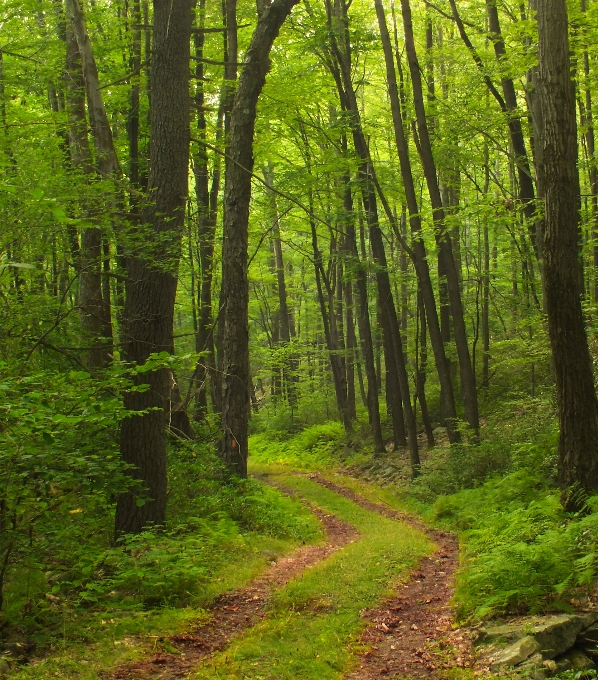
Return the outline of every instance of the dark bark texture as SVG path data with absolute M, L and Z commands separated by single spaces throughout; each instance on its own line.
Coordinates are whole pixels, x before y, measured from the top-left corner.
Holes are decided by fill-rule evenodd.
M 596 492 L 598 488 L 598 403 L 595 392 L 591 357 L 589 352 L 581 303 L 582 296 L 579 233 L 580 188 L 577 166 L 577 137 L 575 89 L 571 76 L 566 0 L 541 0 L 538 4 L 539 62 L 539 92 L 544 122 L 543 149 L 546 209 L 545 254 L 545 290 L 549 332 L 555 369 L 560 429 L 558 474 L 563 493 L 562 501 L 567 509 L 578 509 L 583 503 L 583 492 Z
M 230 134 L 226 167 L 226 179 L 224 199 L 223 286 L 221 303 L 224 307 L 224 326 L 222 380 L 222 430 L 221 456 L 234 472 L 245 477 L 247 473 L 247 452 L 249 405 L 249 354 L 248 309 L 249 297 L 247 273 L 248 269 L 248 226 L 251 191 L 251 177 L 249 173 L 253 170 L 253 142 L 257 103 L 270 65 L 269 53 L 280 28 L 298 0 L 275 0 L 261 14 L 246 55 L 230 117 Z
M 143 364 L 151 353 L 171 352 L 173 347 L 173 318 L 177 281 L 176 275 L 188 187 L 189 134 L 189 52 L 191 29 L 191 0 L 179 0 L 174 4 L 169 0 L 154 0 L 154 26 L 151 80 L 152 102 L 150 123 L 151 135 L 149 185 L 149 201 L 141 216 L 144 246 L 128 258 L 129 275 L 124 313 L 123 354 L 127 361 Z M 132 475 L 141 481 L 150 500 L 138 507 L 136 493 L 119 495 L 116 514 L 116 533 L 139 532 L 148 524 L 164 523 L 166 510 L 166 429 L 169 419 L 171 391 L 174 385 L 172 372 L 166 368 L 139 375 L 138 383 L 150 383 L 146 392 L 131 392 L 125 396 L 125 407 L 136 410 L 154 409 L 143 415 L 129 417 L 123 421 L 121 432 L 121 453 L 125 462 L 133 466 Z

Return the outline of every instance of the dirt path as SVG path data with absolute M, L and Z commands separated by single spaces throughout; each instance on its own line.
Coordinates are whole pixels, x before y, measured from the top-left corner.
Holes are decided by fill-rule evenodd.
M 441 679 L 443 669 L 471 665 L 468 640 L 451 628 L 453 617 L 450 607 L 455 570 L 458 565 L 458 542 L 454 536 L 445 532 L 433 530 L 411 516 L 366 499 L 349 489 L 334 483 L 318 474 L 300 474 L 369 511 L 403 522 L 424 533 L 437 544 L 438 548 L 434 554 L 421 560 L 417 568 L 393 596 L 372 610 L 364 610 L 362 615 L 366 626 L 358 641 L 368 650 L 358 656 L 358 667 L 347 676 L 345 680 L 371 680 L 385 678 Z M 267 616 L 272 595 L 307 569 L 316 565 L 337 550 L 354 541 L 359 535 L 356 529 L 335 517 L 312 507 L 312 511 L 319 517 L 326 532 L 328 542 L 320 546 L 305 546 L 274 563 L 266 574 L 245 588 L 222 596 L 216 600 L 210 609 L 210 618 L 188 634 L 171 636 L 158 641 L 169 652 L 161 652 L 139 662 L 128 664 L 102 676 L 106 680 L 158 679 L 163 680 L 186 677 L 205 660 L 228 647 L 232 640 Z M 269 478 L 269 482 L 287 494 L 294 492 Z
M 354 528 L 333 516 L 312 508 L 322 523 L 327 539 L 325 545 L 301 547 L 290 555 L 273 562 L 270 569 L 246 588 L 221 595 L 210 608 L 211 617 L 195 630 L 183 635 L 168 636 L 160 640 L 162 646 L 175 649 L 178 653 L 157 653 L 151 658 L 125 665 L 101 676 L 105 680 L 137 680 L 141 678 L 155 680 L 168 680 L 187 677 L 200 662 L 228 646 L 231 640 L 266 616 L 272 594 L 305 570 L 319 563 L 334 552 L 356 539 L 358 534 Z
M 309 474 L 309 478 L 365 508 L 406 523 L 425 533 L 439 546 L 437 552 L 423 559 L 399 592 L 376 608 L 363 613 L 368 625 L 358 640 L 369 648 L 360 657 L 359 667 L 347 676 L 347 680 L 371 680 L 381 678 L 405 677 L 434 679 L 447 676 L 441 674 L 442 669 L 471 666 L 470 641 L 457 630 L 452 629 L 453 613 L 450 606 L 453 589 L 455 571 L 458 565 L 459 549 L 457 538 L 450 533 L 434 530 L 412 517 L 383 505 L 369 501 L 346 487 L 340 486 L 316 474 Z

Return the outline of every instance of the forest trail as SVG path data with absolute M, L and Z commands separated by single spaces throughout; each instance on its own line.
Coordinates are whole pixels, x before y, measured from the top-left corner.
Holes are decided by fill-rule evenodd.
M 412 517 L 367 499 L 352 490 L 318 474 L 267 472 L 261 476 L 277 487 L 304 500 L 318 516 L 326 533 L 325 545 L 305 546 L 274 563 L 267 573 L 243 589 L 220 597 L 211 608 L 211 618 L 195 631 L 169 637 L 163 646 L 168 651 L 120 668 L 103 678 L 111 680 L 195 678 L 209 680 L 250 678 L 279 680 L 302 679 L 372 680 L 376 678 L 443 678 L 445 669 L 469 665 L 466 641 L 451 629 L 450 597 L 458 558 L 458 541 L 450 534 L 432 530 Z

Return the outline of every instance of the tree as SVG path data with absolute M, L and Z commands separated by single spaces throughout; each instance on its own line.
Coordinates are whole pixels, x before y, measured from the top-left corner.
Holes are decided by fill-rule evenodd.
M 253 169 L 253 144 L 257 102 L 269 69 L 269 53 L 283 23 L 298 0 L 276 0 L 262 10 L 247 53 L 230 114 L 230 137 L 226 162 L 226 179 L 224 199 L 224 231 L 222 288 L 221 307 L 223 311 L 224 335 L 222 373 L 222 432 L 221 455 L 234 471 L 243 477 L 247 474 L 249 395 L 250 384 L 248 311 L 249 295 L 247 272 L 248 266 L 248 227 L 251 192 L 251 173 Z
M 126 360 L 142 365 L 152 353 L 172 352 L 174 348 L 173 331 L 174 306 L 177 287 L 177 271 L 188 187 L 189 145 L 189 63 L 192 14 L 190 0 L 181 0 L 174 5 L 168 0 L 154 0 L 154 24 L 151 81 L 152 100 L 151 113 L 151 143 L 148 202 L 141 215 L 140 234 L 146 240 L 145 244 L 138 243 L 127 259 L 127 286 L 123 322 L 123 355 Z M 169 417 L 169 401 L 173 383 L 172 372 L 165 367 L 137 377 L 139 383 L 149 382 L 147 391 L 131 391 L 125 397 L 125 406 L 129 409 L 148 412 L 127 419 L 123 422 L 120 439 L 121 453 L 124 461 L 134 466 L 133 476 L 142 480 L 149 496 L 148 502 L 138 504 L 135 494 L 127 493 L 119 495 L 115 519 L 116 534 L 141 531 L 147 524 L 163 524 L 166 513 L 166 429 Z
M 572 79 L 566 4 L 564 0 L 541 0 L 538 4 L 539 93 L 544 125 L 543 148 L 546 226 L 545 235 L 545 290 L 549 332 L 555 371 L 560 431 L 558 472 L 564 508 L 572 510 L 578 509 L 585 503 L 585 493 L 598 492 L 598 404 L 594 384 L 592 361 L 589 351 L 581 302 L 583 292 L 581 268 L 579 258 L 579 228 L 580 190 L 577 163 L 577 127 L 574 83 Z

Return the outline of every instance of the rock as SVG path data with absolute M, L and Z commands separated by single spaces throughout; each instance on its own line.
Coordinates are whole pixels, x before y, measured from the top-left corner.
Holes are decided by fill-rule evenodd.
M 530 632 L 538 643 L 542 654 L 544 658 L 552 659 L 562 654 L 571 648 L 575 643 L 578 635 L 582 629 L 583 623 L 580 616 L 572 615 L 561 615 L 545 619 L 543 624 L 535 626 Z
M 588 613 L 580 615 L 580 617 L 582 620 L 582 630 L 586 629 L 595 624 L 598 620 L 598 612 L 588 612 Z
M 505 624 L 497 626 L 479 628 L 477 641 L 486 643 L 497 640 L 515 640 L 524 636 L 525 636 L 525 626 L 520 622 L 512 624 Z
M 559 674 L 572 669 L 572 666 L 570 660 L 566 658 L 563 658 L 556 661 L 556 665 L 555 674 Z
M 490 666 L 491 670 L 495 672 L 508 667 L 512 667 L 524 661 L 539 650 L 539 646 L 534 637 L 528 635 L 518 640 L 500 651 L 492 660 Z
M 517 671 L 522 677 L 529 678 L 533 680 L 543 680 L 550 675 L 550 671 L 546 667 L 541 654 L 535 653 L 525 661 L 518 666 Z
M 433 430 L 433 435 L 436 437 L 445 435 L 447 431 L 447 427 L 438 427 Z
M 592 660 L 581 651 L 577 650 L 572 650 L 564 657 L 570 662 L 572 670 L 577 671 L 583 671 L 594 668 L 595 666 Z
M 598 647 L 598 624 L 594 624 L 581 631 L 577 638 L 576 644 L 586 647 Z

